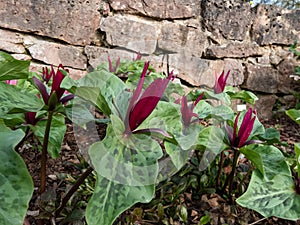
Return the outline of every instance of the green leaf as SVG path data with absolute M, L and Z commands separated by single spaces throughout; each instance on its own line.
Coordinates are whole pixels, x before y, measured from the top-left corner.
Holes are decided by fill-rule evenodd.
M 52 119 L 50 131 L 48 147 L 48 151 L 51 157 L 55 158 L 59 157 L 59 155 L 62 143 L 66 130 L 65 120 L 64 116 L 63 116 L 59 114 L 55 114 Z M 43 144 L 46 127 L 47 122 L 46 120 L 42 120 L 37 122 L 37 124 L 33 126 L 31 124 L 30 126 L 34 133 L 34 135 L 38 138 L 41 143 Z
M 10 80 L 17 79 L 25 79 L 28 77 L 29 73 L 29 67 L 30 61 L 17 60 L 7 53 L 0 51 L 0 81 Z
M 89 154 L 93 165 L 97 174 L 97 182 L 94 194 L 88 205 L 87 212 L 87 219 L 89 224 L 110 225 L 119 214 L 137 202 L 149 202 L 153 196 L 158 173 L 158 159 L 162 157 L 162 150 L 157 142 L 152 140 L 150 136 L 139 134 L 124 135 L 124 123 L 116 115 L 111 115 L 111 123 L 108 124 L 106 136 L 102 141 L 94 143 L 89 150 Z
M 263 161 L 264 174 L 256 170 L 253 172 L 248 189 L 242 196 L 237 199 L 237 203 L 244 207 L 252 209 L 260 213 L 265 217 L 275 216 L 280 218 L 292 220 L 297 220 L 300 216 L 300 197 L 296 192 L 291 172 L 289 166 L 280 150 L 273 146 L 253 145 L 247 146 L 260 154 Z
M 83 87 L 81 86 L 76 88 L 76 92 L 74 94 L 79 97 L 84 99 L 91 103 L 104 113 L 108 116 L 111 112 L 111 110 L 108 104 L 105 100 L 98 87 L 89 87 L 87 86 Z
M 124 128 L 124 124 L 118 117 L 111 115 L 112 124 L 108 124 L 106 136 L 102 141 L 94 143 L 89 150 L 91 160 L 98 174 L 111 180 L 133 186 L 141 186 L 155 183 L 156 181 L 158 166 L 157 160 L 162 157 L 162 151 L 158 143 L 150 138 L 152 137 L 142 134 L 132 134 L 128 136 L 123 135 Z
M 265 179 L 259 171 L 254 171 L 252 175 L 250 183 L 248 188 L 246 192 L 242 196 L 237 199 L 237 203 L 242 206 L 252 209 L 258 212 L 265 217 L 269 217 L 274 216 L 285 219 L 292 220 L 296 220 L 300 218 L 300 196 L 295 192 L 294 187 L 294 183 L 291 175 L 288 175 L 280 173 L 275 175 L 271 180 Z
M 294 109 L 290 109 L 286 111 L 286 114 L 293 120 L 298 124 L 300 124 L 300 110 Z
M 225 135 L 224 131 L 220 128 L 215 126 L 209 126 L 200 131 L 196 144 L 197 145 L 197 149 L 206 150 L 208 150 L 212 152 L 217 155 L 218 154 L 228 146 L 223 142 Z
M 16 88 L 15 86 L 6 84 L 7 83 L 0 82 L 0 117 L 1 117 L 8 113 L 32 112 L 36 112 L 40 110 L 43 106 L 43 102 L 35 95 L 30 93 L 23 92 Z
M 202 216 L 199 222 L 199 225 L 204 225 L 210 223 L 211 220 L 209 215 L 204 215 L 206 216 Z
M 87 205 L 86 215 L 87 223 L 90 225 L 111 225 L 116 218 L 124 211 L 132 206 L 136 203 L 140 202 L 142 203 L 146 203 L 150 202 L 154 195 L 155 191 L 155 185 L 137 186 L 132 186 L 118 183 L 97 175 L 97 179 L 95 188 L 94 193 Z
M 212 113 L 213 108 L 210 104 L 203 100 L 199 101 L 197 105 L 195 107 L 193 111 L 194 113 L 198 114 L 198 117 L 202 119 L 209 117 L 209 116 L 213 114 Z
M 205 152 L 204 153 L 199 166 L 200 170 L 205 170 L 220 152 L 221 152 L 228 147 L 227 146 L 224 142 L 225 133 L 224 132 L 221 128 L 214 126 L 209 126 L 200 131 L 198 139 L 196 143 L 196 150 L 200 150 Z
M 298 179 L 300 176 L 300 143 L 295 143 L 294 146 L 295 155 L 297 164 L 297 169 Z
M 192 124 L 190 124 L 190 126 L 186 128 L 181 132 L 179 133 L 175 133 L 174 136 L 175 138 L 182 150 L 190 150 L 194 146 L 197 141 L 199 134 L 202 128 L 203 127 L 196 123 Z
M 251 104 L 253 105 L 258 99 L 258 97 L 253 93 L 249 91 L 243 90 L 242 91 L 236 92 L 228 92 L 229 96 L 230 94 L 231 99 L 238 99 Z
M 156 128 L 164 130 L 170 133 L 180 133 L 182 129 L 181 114 L 180 109 L 180 105 L 174 103 L 162 101 L 159 101 L 158 105 L 157 106 L 149 116 L 138 128 L 138 129 L 151 128 Z
M 213 118 L 215 118 L 222 121 L 225 121 L 233 118 L 234 114 L 233 109 L 232 111 L 231 107 L 224 105 L 220 105 L 218 106 L 212 107 L 211 115 L 209 115 Z
M 113 74 L 106 71 L 100 70 L 102 71 L 94 71 L 88 74 L 75 83 L 69 80 L 63 81 L 63 87 L 67 87 L 71 92 L 77 96 L 82 98 L 98 107 L 98 108 L 108 116 L 115 107 L 114 102 L 118 96 L 123 94 L 123 92 L 126 87 L 122 80 Z M 118 110 L 124 110 L 123 108 Z
M 164 142 L 165 149 L 167 153 L 170 157 L 173 164 L 176 168 L 176 171 L 180 170 L 185 164 L 187 161 L 190 154 L 191 150 L 183 150 L 180 146 L 180 145 L 169 142 L 165 141 L 167 142 Z M 169 167 L 170 171 L 165 171 L 168 173 L 173 173 L 173 170 L 172 165 L 167 166 Z M 164 166 L 166 166 L 165 164 Z
M 264 134 L 260 136 L 264 141 L 268 141 L 266 142 L 270 144 L 277 143 L 281 143 L 280 138 L 280 132 L 277 130 L 273 128 L 267 128 L 266 130 L 265 128 L 265 132 Z
M 31 177 L 23 160 L 19 155 L 15 152 L 14 147 L 21 141 L 25 134 L 22 130 L 15 130 L 13 131 L 9 129 L 2 124 L 0 124 L 0 157 L 2 160 L 0 167 L 0 224 L 11 225 L 23 225 L 24 220 L 29 203 L 30 200 L 33 193 L 33 183 Z
M 201 100 L 196 106 L 194 109 L 194 112 L 198 114 L 199 118 L 207 118 L 205 119 L 214 118 L 223 121 L 225 121 L 233 118 L 234 114 L 233 110 L 228 106 L 224 105 L 213 106 L 203 100 Z
M 25 114 L 23 113 L 16 113 L 14 114 L 7 114 L 3 116 L 2 117 L 6 126 L 12 128 L 16 127 L 24 123 L 25 119 Z
M 205 97 L 208 99 L 212 99 L 222 101 L 220 102 L 227 104 L 225 105 L 230 105 L 231 103 L 231 102 L 230 98 L 228 94 L 224 92 L 217 94 L 216 94 L 212 91 L 207 90 L 203 91 L 205 92 Z M 201 92 L 200 90 L 199 92 Z
M 69 107 L 64 107 L 66 112 L 66 116 L 74 123 L 84 128 L 87 126 L 85 126 L 88 122 L 95 121 L 95 119 L 90 110 L 90 104 L 84 100 L 76 97 L 72 100 L 72 105 L 68 106 Z
M 263 145 L 259 144 L 261 145 L 249 145 L 245 148 L 248 150 L 257 152 L 261 157 L 263 166 L 263 170 L 264 172 L 263 174 L 266 178 L 267 179 L 271 180 L 276 174 L 281 173 L 286 175 L 290 175 L 290 169 L 283 154 L 282 153 L 279 149 L 273 146 L 269 145 Z
M 264 174 L 263 161 L 261 156 L 258 151 L 256 151 L 252 149 L 248 146 L 244 146 L 244 147 L 240 149 L 240 152 L 244 154 L 248 160 L 250 160 L 262 174 Z

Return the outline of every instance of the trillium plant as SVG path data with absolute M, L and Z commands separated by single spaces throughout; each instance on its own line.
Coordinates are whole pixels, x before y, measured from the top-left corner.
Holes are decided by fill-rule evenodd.
M 168 178 L 178 171 L 196 154 L 201 155 L 202 167 L 210 168 L 210 163 L 219 165 L 216 177 L 216 191 L 228 200 L 257 211 L 266 217 L 273 216 L 293 220 L 300 218 L 299 181 L 294 182 L 289 164 L 279 149 L 271 143 L 279 141 L 278 132 L 273 129 L 265 129 L 259 121 L 255 110 L 250 107 L 242 112 L 236 112 L 231 107 L 231 100 L 235 99 L 252 104 L 258 99 L 253 93 L 226 86 L 227 78 L 232 76 L 229 71 L 223 71 L 212 88 L 194 89 L 187 93 L 172 71 L 166 74 L 156 72 L 149 62 L 142 61 L 140 53 L 132 62 L 118 58 L 115 62 L 109 58 L 95 69 L 78 80 L 71 79 L 68 70 L 61 65 L 57 67 L 43 68 L 40 73 L 29 72 L 29 61 L 16 60 L 7 53 L 0 52 L 0 154 L 4 162 L 0 167 L 0 191 L 1 195 L 0 212 L 0 224 L 23 224 L 34 189 L 32 179 L 22 158 L 18 152 L 21 145 L 27 141 L 29 135 L 33 135 L 40 143 L 41 157 L 36 169 L 40 171 L 39 194 L 41 199 L 47 190 L 46 173 L 47 159 L 60 157 L 60 151 L 66 128 L 66 119 L 72 121 L 72 125 L 86 131 L 88 139 L 93 130 L 89 130 L 92 123 L 96 126 L 102 123 L 106 124 L 105 138 L 91 142 L 85 157 L 90 166 L 79 178 L 52 211 L 46 210 L 40 220 L 59 220 L 68 201 L 93 170 L 96 178 L 92 196 L 88 201 L 84 216 L 88 225 L 111 225 L 121 213 L 137 203 L 148 203 L 154 198 L 156 186 L 163 180 Z M 247 173 L 252 177 L 246 191 L 241 193 L 237 191 L 237 186 L 243 184 L 236 175 L 239 162 L 244 157 L 250 161 Z M 231 173 L 224 171 L 229 162 L 231 166 Z

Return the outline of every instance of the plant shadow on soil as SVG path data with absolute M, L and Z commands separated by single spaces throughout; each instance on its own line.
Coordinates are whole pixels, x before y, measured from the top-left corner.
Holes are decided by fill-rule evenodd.
M 126 225 L 132 224 L 136 225 L 165 224 L 175 225 L 186 224 L 209 224 L 213 225 L 222 224 L 274 224 L 291 225 L 300 224 L 300 221 L 294 222 L 281 219 L 274 217 L 268 218 L 264 218 L 259 214 L 254 211 L 241 207 L 236 204 L 229 204 L 224 197 L 222 197 L 216 193 L 213 183 L 210 178 L 214 173 L 212 168 L 204 172 L 199 171 L 197 165 L 197 154 L 192 156 L 186 165 L 172 177 L 165 180 L 158 184 L 155 197 L 149 204 L 136 204 L 118 217 L 113 225 Z M 73 125 L 67 122 L 67 130 L 61 150 L 60 157 L 57 159 L 48 158 L 47 171 L 47 190 L 40 200 L 38 196 L 40 160 L 40 153 L 36 146 L 38 146 L 37 140 L 32 137 L 26 142 L 19 147 L 18 151 L 23 158 L 33 179 L 35 189 L 27 214 L 27 219 L 31 225 L 36 225 L 39 218 L 44 218 L 45 224 L 86 224 L 84 218 L 84 210 L 88 200 L 92 193 L 93 185 L 95 181 L 95 175 L 91 174 L 75 195 L 71 198 L 70 202 L 62 213 L 60 217 L 51 222 L 49 216 L 59 205 L 61 200 L 64 195 L 79 176 L 89 166 L 82 154 L 82 149 L 87 149 L 90 144 L 104 138 L 105 134 L 106 125 L 98 125 L 98 134 L 93 136 L 81 135 L 79 131 L 74 132 Z M 293 144 L 300 141 L 300 131 L 299 126 L 286 116 L 282 116 L 262 122 L 266 127 L 273 127 L 280 131 L 282 141 L 288 144 L 278 147 L 283 151 L 286 156 L 294 156 Z M 249 165 L 248 160 L 240 160 L 239 168 Z M 249 178 L 245 183 L 249 182 Z M 89 140 L 85 139 L 87 136 Z

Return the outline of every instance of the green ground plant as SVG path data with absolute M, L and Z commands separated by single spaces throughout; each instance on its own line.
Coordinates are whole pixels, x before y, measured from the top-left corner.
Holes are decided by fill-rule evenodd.
M 0 179 L 2 198 L 0 205 L 0 224 L 22 224 L 33 192 L 33 184 L 24 162 L 15 149 L 18 144 L 26 139 L 29 131 L 41 142 L 40 149 L 42 153 L 40 195 L 44 193 L 46 187 L 45 166 L 48 154 L 54 158 L 59 156 L 61 145 L 66 129 L 66 117 L 75 125 L 87 129 L 90 123 L 97 124 L 106 122 L 107 126 L 105 139 L 94 142 L 89 148 L 88 154 L 90 165 L 52 212 L 48 212 L 49 218 L 54 219 L 59 216 L 69 200 L 88 176 L 94 171 L 96 179 L 92 197 L 88 200 L 85 216 L 88 225 L 105 225 L 112 224 L 120 214 L 135 204 L 148 203 L 154 198 L 155 190 L 163 182 L 185 166 L 188 160 L 198 165 L 199 172 L 194 175 L 199 193 L 205 188 L 213 188 L 231 202 L 235 201 L 242 206 L 255 210 L 266 217 L 275 216 L 296 221 L 300 217 L 299 206 L 300 202 L 298 193 L 287 161 L 279 149 L 272 145 L 273 140 L 278 141 L 278 132 L 263 127 L 252 108 L 236 113 L 231 107 L 231 99 L 238 99 L 252 104 L 257 98 L 253 93 L 246 91 L 237 92 L 233 87 L 226 87 L 226 81 L 231 72 L 224 72 L 217 78 L 213 89 L 196 89 L 186 94 L 181 84 L 176 81 L 172 71 L 166 74 L 156 72 L 150 63 L 140 60 L 140 54 L 134 61 L 108 61 L 78 80 L 73 80 L 61 64 L 57 70 L 44 68 L 41 75 L 29 71 L 29 62 L 17 60 L 2 51 L 0 57 L 0 141 L 1 159 L 6 162 L 0 166 Z M 250 182 L 245 193 L 239 193 L 237 185 L 239 179 L 236 169 L 241 155 L 251 161 Z M 210 187 L 210 181 L 203 182 L 206 169 L 214 172 L 214 185 Z M 179 210 L 181 219 L 186 220 L 186 207 L 181 205 Z M 94 110 L 100 111 L 104 115 L 104 119 L 95 117 Z M 229 174 L 224 173 L 224 166 L 230 164 L 232 169 Z M 126 83 L 118 77 L 126 74 Z M 197 160 L 189 159 L 194 153 Z

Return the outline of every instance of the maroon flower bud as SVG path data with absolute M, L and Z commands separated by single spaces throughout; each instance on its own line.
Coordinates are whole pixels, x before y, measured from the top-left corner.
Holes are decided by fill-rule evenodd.
M 217 94 L 221 93 L 223 92 L 226 85 L 226 82 L 230 73 L 230 71 L 228 71 L 225 77 L 224 70 L 219 77 L 219 78 L 216 77 L 214 88 L 214 93 Z

